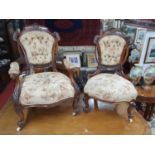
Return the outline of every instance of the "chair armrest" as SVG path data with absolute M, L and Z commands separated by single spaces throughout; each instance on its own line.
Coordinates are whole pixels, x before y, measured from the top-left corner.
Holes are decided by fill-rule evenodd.
M 79 88 L 75 81 L 75 78 L 79 76 L 80 74 L 80 69 L 81 68 L 77 67 L 69 62 L 68 62 L 66 58 L 64 57 L 63 61 L 63 65 L 64 65 L 69 75 L 69 77 L 71 80 L 71 81 L 74 86 L 77 92 L 78 91 L 79 93 Z
M 69 70 L 67 69 L 72 69 L 79 68 L 77 67 L 73 64 L 66 60 L 68 59 L 64 58 L 63 61 L 63 63 L 66 69 Z
M 69 74 L 69 76 L 74 77 L 72 78 L 79 76 L 80 74 L 80 67 L 76 67 L 75 65 L 70 63 L 65 57 L 63 60 L 63 64 L 68 72 Z
M 17 62 L 13 62 L 10 64 L 10 68 L 8 72 L 10 76 L 11 79 L 15 79 L 19 76 L 20 72 L 20 68 L 18 63 Z

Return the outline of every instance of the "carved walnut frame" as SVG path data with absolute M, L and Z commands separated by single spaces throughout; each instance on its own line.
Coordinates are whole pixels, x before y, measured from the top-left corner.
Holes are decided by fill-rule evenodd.
M 16 61 L 20 64 L 22 64 L 25 59 L 26 61 L 26 70 L 27 68 L 26 75 L 23 76 L 30 75 L 31 73 L 42 72 L 46 72 L 47 70 L 51 70 L 56 72 L 58 71 L 56 67 L 56 58 L 58 50 L 58 41 L 60 40 L 59 36 L 56 32 L 52 33 L 47 29 L 47 28 L 36 25 L 31 25 L 33 26 L 25 27 L 24 29 L 21 33 L 17 33 L 14 35 L 14 39 L 17 43 L 18 49 L 20 53 L 20 58 Z M 34 30 L 46 32 L 53 36 L 55 40 L 51 51 L 52 53 L 52 60 L 50 63 L 42 65 L 34 65 L 29 63 L 27 57 L 26 52 L 19 39 L 22 34 L 23 34 L 30 31 L 34 31 Z M 74 80 L 73 74 L 73 70 L 69 69 L 67 69 L 68 73 L 69 73 L 69 77 L 73 86 L 75 90 L 75 94 L 73 98 L 71 98 L 65 99 L 55 103 L 49 104 L 44 104 L 26 105 L 22 105 L 19 100 L 20 95 L 23 81 L 19 79 L 19 77 L 20 76 L 16 75 L 11 76 L 15 79 L 16 79 L 16 84 L 15 89 L 13 94 L 13 98 L 15 111 L 19 117 L 19 121 L 17 123 L 17 131 L 18 131 L 24 127 L 26 121 L 26 117 L 24 115 L 24 108 L 38 107 L 41 108 L 50 108 L 66 102 L 72 103 L 73 111 L 73 113 L 71 114 L 75 115 L 79 112 L 78 107 L 78 103 L 80 94 L 79 89 L 77 85 Z
M 93 74 L 88 74 L 88 79 L 100 73 L 116 73 L 121 76 L 129 80 L 129 77 L 124 74 L 123 69 L 123 64 L 126 62 L 128 55 L 129 48 L 127 39 L 126 38 L 121 32 L 115 29 L 108 31 L 102 34 L 95 37 L 94 41 L 96 45 L 96 48 L 95 53 L 96 59 L 98 64 L 97 69 Z M 109 35 L 114 35 L 122 37 L 126 42 L 126 43 L 121 54 L 120 60 L 118 64 L 114 65 L 105 65 L 100 62 L 102 62 L 101 57 L 101 49 L 99 43 L 100 39 Z M 105 102 L 112 103 L 112 102 L 110 102 L 105 100 L 101 100 L 92 96 L 87 95 L 89 94 L 84 93 L 84 97 L 85 105 L 84 111 L 87 112 L 89 111 L 89 102 L 88 102 L 90 98 L 93 98 L 94 100 L 94 105 L 95 109 L 99 109 L 98 106 L 97 100 L 99 100 Z M 135 100 L 133 100 L 129 102 L 129 106 L 127 110 L 129 122 L 130 121 L 131 123 L 132 119 L 132 112 L 134 101 Z M 113 102 L 114 103 L 118 103 L 117 102 Z M 126 102 L 125 100 L 124 102 Z

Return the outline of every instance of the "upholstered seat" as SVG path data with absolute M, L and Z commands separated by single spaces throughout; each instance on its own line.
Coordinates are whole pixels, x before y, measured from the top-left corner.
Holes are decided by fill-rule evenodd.
M 74 87 L 73 87 L 69 78 L 65 75 L 61 73 L 57 72 L 42 72 L 44 73 L 39 73 L 26 76 L 23 83 L 20 98 L 20 102 L 22 105 L 26 105 L 45 104 L 50 104 L 69 98 L 73 98 L 75 93 Z
M 90 96 L 104 101 L 113 102 L 118 102 L 125 101 L 129 102 L 132 100 L 136 99 L 137 95 L 137 92 L 135 88 L 131 82 L 116 74 L 101 73 L 89 79 L 86 84 L 84 90 L 84 92 Z

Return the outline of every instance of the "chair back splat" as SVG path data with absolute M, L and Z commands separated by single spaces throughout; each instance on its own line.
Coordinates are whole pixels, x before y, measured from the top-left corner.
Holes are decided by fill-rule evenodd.
M 128 45 L 127 41 L 125 37 L 120 31 L 116 30 L 111 30 L 113 31 L 108 31 L 103 34 L 100 35 L 95 37 L 96 49 L 96 57 L 98 64 L 98 68 L 103 69 L 101 70 L 111 71 L 122 70 L 122 65 L 126 62 L 128 54 Z
M 45 71 L 49 68 L 51 68 L 54 70 L 56 70 L 56 57 L 58 49 L 58 45 L 59 37 L 57 33 L 56 32 L 52 33 L 46 28 L 38 25 L 34 25 L 26 27 L 25 27 L 23 31 L 19 35 L 17 40 L 18 46 L 21 50 L 20 49 L 21 53 L 20 54 L 25 57 L 26 63 L 32 72 L 36 72 L 34 71 L 39 70 Z

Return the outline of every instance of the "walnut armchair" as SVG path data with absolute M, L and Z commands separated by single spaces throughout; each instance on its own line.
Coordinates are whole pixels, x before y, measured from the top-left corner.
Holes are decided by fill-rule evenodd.
M 25 27 L 21 33 L 14 35 L 14 38 L 17 42 L 20 54 L 20 58 L 15 62 L 11 62 L 10 67 L 9 74 L 12 79 L 16 79 L 16 86 L 13 95 L 14 104 L 15 110 L 19 118 L 17 131 L 21 130 L 24 126 L 26 121 L 26 117 L 23 112 L 24 108 L 38 107 L 42 108 L 46 108 L 55 106 L 59 104 L 64 104 L 67 102 L 72 102 L 73 110 L 73 115 L 76 115 L 78 112 L 78 103 L 79 91 L 78 87 L 74 81 L 72 73 L 73 66 L 66 65 L 66 60 L 64 60 L 64 65 L 66 66 L 69 73 L 69 77 L 57 71 L 56 64 L 56 58 L 58 50 L 58 46 L 59 36 L 57 33 L 51 33 L 46 27 L 42 27 L 37 25 L 32 25 L 34 26 Z M 20 63 L 24 61 L 21 60 L 25 60 L 26 64 L 26 68 L 22 73 L 20 70 Z
M 127 78 L 123 72 L 123 65 L 127 59 L 128 53 L 128 45 L 127 41 L 125 37 L 120 31 L 116 30 L 110 30 L 112 31 L 108 31 L 101 35 L 95 37 L 96 48 L 96 52 L 95 52 L 98 65 L 96 72 L 94 74 L 88 75 L 88 80 L 84 88 L 85 109 L 84 109 L 87 113 L 89 110 L 89 104 L 88 102 L 89 98 L 94 98 L 94 102 L 97 107 L 97 100 L 104 101 L 104 102 L 113 103 L 117 104 L 121 102 L 128 102 L 129 104 L 128 111 L 127 109 L 129 123 L 130 122 L 132 122 L 132 111 L 134 100 L 135 100 L 137 96 L 137 92 L 134 86 L 133 85 Z

